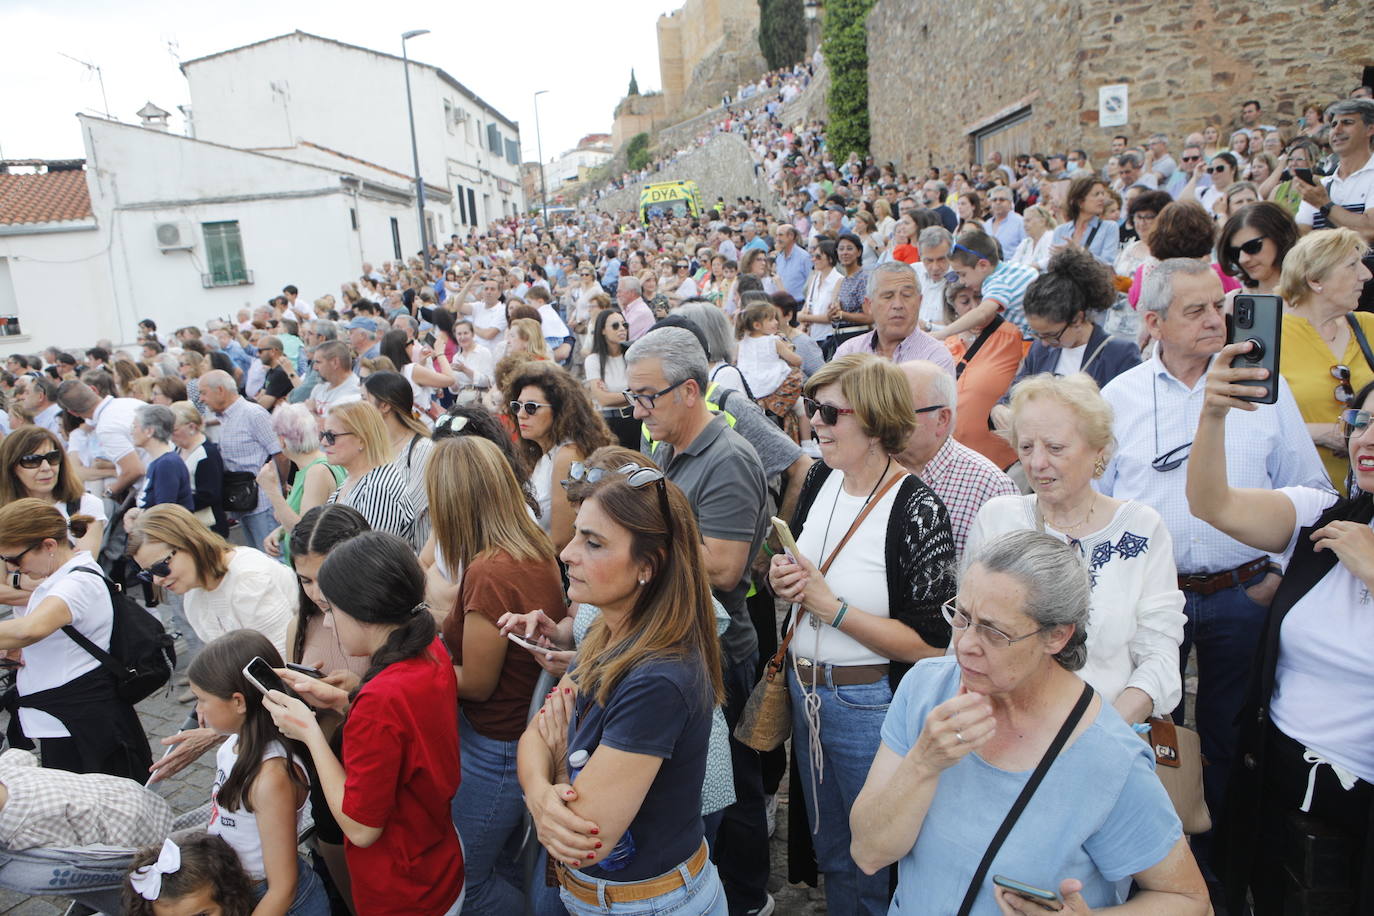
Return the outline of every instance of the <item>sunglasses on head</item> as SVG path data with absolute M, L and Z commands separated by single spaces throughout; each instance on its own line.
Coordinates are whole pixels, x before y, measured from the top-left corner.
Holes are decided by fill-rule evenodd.
M 671 539 L 672 517 L 667 495 L 665 474 L 657 468 L 628 463 L 614 469 L 591 467 L 582 462 L 573 462 L 569 469 L 569 478 L 561 482 L 565 489 L 578 482 L 593 484 L 611 475 L 621 475 L 630 487 L 637 490 L 652 484 L 657 484 L 659 501 L 666 528 Z
M 1339 364 L 1331 367 L 1330 373 L 1339 383 L 1334 390 L 1333 395 L 1338 403 L 1347 404 L 1354 399 L 1354 391 L 1352 386 L 1350 369 L 1344 365 Z
M 436 431 L 446 429 L 456 433 L 461 431 L 465 428 L 469 421 L 469 417 L 465 415 L 458 415 L 444 414 L 434 421 Z
M 19 466 L 26 469 L 35 469 L 45 462 L 52 467 L 59 467 L 63 460 L 63 453 L 59 450 L 53 450 L 45 453 L 36 453 L 23 455 L 16 461 Z
M 178 553 L 174 548 L 165 558 L 150 565 L 138 573 L 137 579 L 146 584 L 152 584 L 154 578 L 166 578 L 170 573 L 170 560 Z
M 334 446 L 339 438 L 356 434 L 348 431 L 342 431 L 338 432 L 326 430 L 320 433 L 320 439 L 325 445 Z
M 821 419 L 826 425 L 835 425 L 838 421 L 840 415 L 855 414 L 856 410 L 849 408 L 841 408 L 837 406 L 823 403 L 811 398 L 803 396 L 802 401 L 807 418 L 816 416 L 818 412 Z
M 523 411 L 526 416 L 532 416 L 536 414 L 540 408 L 552 406 L 550 404 L 533 401 L 527 401 L 523 402 L 516 400 L 509 401 L 509 407 L 512 413 L 518 415 Z

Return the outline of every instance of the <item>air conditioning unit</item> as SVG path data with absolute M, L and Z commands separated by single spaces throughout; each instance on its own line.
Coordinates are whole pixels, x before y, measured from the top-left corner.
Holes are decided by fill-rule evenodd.
M 464 109 L 455 106 L 452 110 L 452 123 L 459 124 L 466 122 L 470 119 L 470 113 Z
M 155 229 L 156 240 L 159 248 L 162 252 L 185 250 L 191 250 L 194 246 L 194 238 L 190 223 L 182 221 L 157 223 Z

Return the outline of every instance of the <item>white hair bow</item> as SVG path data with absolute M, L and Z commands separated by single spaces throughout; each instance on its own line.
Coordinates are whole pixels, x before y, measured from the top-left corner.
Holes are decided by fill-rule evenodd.
M 157 860 L 153 863 L 136 869 L 130 877 L 131 887 L 145 899 L 153 902 L 160 897 L 163 875 L 172 874 L 181 868 L 181 857 L 179 848 L 171 839 L 165 839 Z

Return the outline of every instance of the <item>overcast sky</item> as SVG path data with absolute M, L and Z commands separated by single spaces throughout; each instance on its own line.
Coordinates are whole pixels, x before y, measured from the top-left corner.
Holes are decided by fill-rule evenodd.
M 75 113 L 103 113 L 100 83 L 84 66 L 62 57 L 63 53 L 101 67 L 110 114 L 120 120 L 137 124 L 136 112 L 149 100 L 173 114 L 172 131 L 183 131 L 178 105 L 189 103 L 188 87 L 177 63 L 297 29 L 399 55 L 401 32 L 427 27 L 432 33 L 407 42 L 412 58 L 441 67 L 520 126 L 524 161 L 537 159 L 533 92 L 549 89 L 539 100 L 544 160 L 552 159 L 587 133 L 610 131 L 614 105 L 624 95 L 633 66 L 642 92 L 659 88 L 656 27 L 657 16 L 681 5 L 673 0 L 499 0 L 495 2 L 394 0 L 364 4 L 351 0 L 236 0 L 212 4 L 201 0 L 0 0 L 0 31 L 8 37 L 0 73 L 0 158 L 82 158 L 84 153 Z M 341 98 L 340 117 L 358 117 Z

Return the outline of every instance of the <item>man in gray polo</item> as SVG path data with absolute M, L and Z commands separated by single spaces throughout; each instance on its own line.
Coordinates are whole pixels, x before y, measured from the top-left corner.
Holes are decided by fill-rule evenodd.
M 643 422 L 658 445 L 653 456 L 669 479 L 681 488 L 696 513 L 703 541 L 703 558 L 714 594 L 732 618 L 721 642 L 726 698 L 724 714 L 732 731 L 753 687 L 759 644 L 745 601 L 751 584 L 750 563 L 764 537 L 766 488 L 763 468 L 753 447 L 730 427 L 725 415 L 710 412 L 705 400 L 709 366 L 694 334 L 682 328 L 664 327 L 650 331 L 632 345 L 626 356 L 628 393 L 634 404 L 634 416 Z M 737 801 L 725 810 L 713 851 L 733 914 L 767 911 L 771 902 L 766 890 L 769 868 L 764 795 L 759 754 L 732 738 L 730 742 Z

